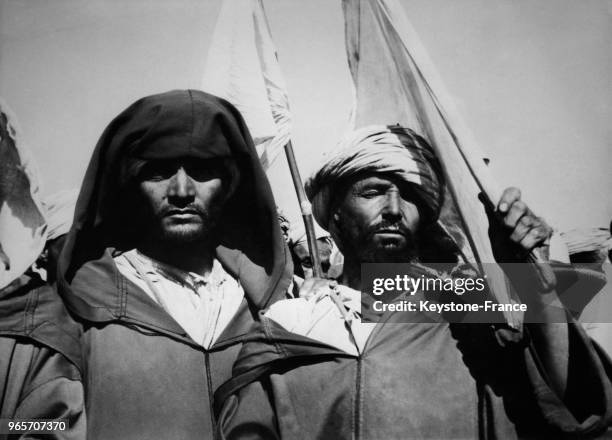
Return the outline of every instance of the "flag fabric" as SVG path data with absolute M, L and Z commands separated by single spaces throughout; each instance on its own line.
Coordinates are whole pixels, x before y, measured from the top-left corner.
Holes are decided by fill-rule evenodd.
M 33 264 L 43 249 L 46 241 L 46 226 L 39 194 L 39 179 L 37 170 L 32 160 L 28 150 L 24 147 L 15 117 L 4 102 L 0 99 L 0 288 L 5 287 L 22 274 Z
M 278 61 L 276 52 L 263 6 L 262 0 L 223 0 L 208 55 L 201 89 L 223 98 L 235 105 L 242 114 L 252 135 L 263 166 L 266 170 L 282 151 L 285 144 L 290 140 L 291 128 L 291 118 L 285 82 Z
M 448 184 L 445 204 L 440 217 L 440 224 L 456 242 L 466 260 L 475 263 L 495 263 L 488 232 L 489 222 L 479 195 L 484 192 L 496 204 L 502 194 L 488 174 L 485 158 L 456 110 L 427 53 L 397 0 L 343 0 L 346 47 L 349 67 L 353 78 L 355 103 L 351 116 L 351 130 L 373 124 L 393 125 L 398 124 L 416 131 L 431 143 L 441 161 Z M 500 303 L 518 302 L 499 266 L 488 264 L 480 266 L 487 277 L 492 293 Z M 504 316 L 511 326 L 518 327 L 522 321 L 522 313 L 509 312 Z

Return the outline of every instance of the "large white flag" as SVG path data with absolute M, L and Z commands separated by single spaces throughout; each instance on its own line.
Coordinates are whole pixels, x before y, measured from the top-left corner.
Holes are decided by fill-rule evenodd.
M 495 204 L 502 195 L 489 175 L 483 155 L 455 108 L 427 53 L 397 0 L 343 0 L 345 23 L 347 56 L 355 88 L 355 104 L 352 115 L 352 129 L 372 124 L 392 125 L 397 123 L 412 129 L 430 141 L 441 161 L 448 183 L 446 203 L 441 216 L 441 223 L 458 244 L 467 260 L 478 263 L 495 263 L 488 232 L 488 219 L 478 196 L 483 191 Z M 500 303 L 512 302 L 510 290 L 504 275 L 498 266 L 488 264 L 484 268 L 492 291 Z M 506 313 L 506 319 L 511 325 L 518 326 L 522 320 L 521 313 Z
M 27 149 L 23 146 L 15 118 L 4 102 L 0 99 L 0 288 L 4 287 L 24 273 L 37 258 L 44 247 L 46 240 L 46 228 L 39 197 L 39 180 L 37 170 Z
M 290 139 L 291 129 L 291 119 L 285 82 L 278 62 L 277 55 L 263 7 L 262 0 L 224 0 L 219 15 L 209 51 L 202 86 L 202 90 L 224 98 L 236 106 L 243 116 L 254 140 L 264 169 L 268 168 Z

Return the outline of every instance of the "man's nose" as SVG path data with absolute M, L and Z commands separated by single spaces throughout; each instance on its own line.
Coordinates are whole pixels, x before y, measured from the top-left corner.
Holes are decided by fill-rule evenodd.
M 192 180 L 189 176 L 185 171 L 183 167 L 182 167 L 177 170 L 176 174 L 172 178 L 168 190 L 168 197 L 178 199 L 192 199 L 195 195 L 195 188 Z
M 401 196 L 399 191 L 395 190 L 390 190 L 386 196 L 385 205 L 382 214 L 384 219 L 395 221 L 401 218 Z

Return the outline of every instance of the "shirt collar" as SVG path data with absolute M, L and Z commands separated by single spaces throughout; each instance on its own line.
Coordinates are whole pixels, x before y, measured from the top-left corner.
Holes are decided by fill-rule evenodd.
M 205 286 L 210 284 L 215 287 L 218 287 L 225 282 L 227 278 L 227 274 L 220 263 L 217 259 L 213 259 L 213 266 L 210 273 L 206 276 L 202 276 L 196 273 L 183 270 L 151 258 L 143 254 L 136 250 L 135 254 L 147 269 L 148 274 L 161 276 L 196 291 L 200 287 Z

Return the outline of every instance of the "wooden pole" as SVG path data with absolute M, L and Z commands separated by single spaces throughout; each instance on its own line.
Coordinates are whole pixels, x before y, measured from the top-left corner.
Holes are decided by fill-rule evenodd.
M 322 272 L 315 231 L 311 205 L 306 196 L 302 181 L 297 164 L 291 140 L 284 147 L 291 175 L 299 203 L 307 237 L 307 241 L 310 254 L 313 265 L 313 276 L 316 278 L 322 278 Z M 345 307 L 337 292 L 332 292 L 330 297 L 337 307 L 345 321 L 349 322 L 349 317 Z
M 284 147 L 291 175 L 298 199 L 307 237 L 307 241 L 312 263 L 313 273 L 314 277 L 322 278 L 322 273 L 321 266 L 312 213 L 311 205 L 306 196 L 302 181 L 297 164 L 291 140 Z

